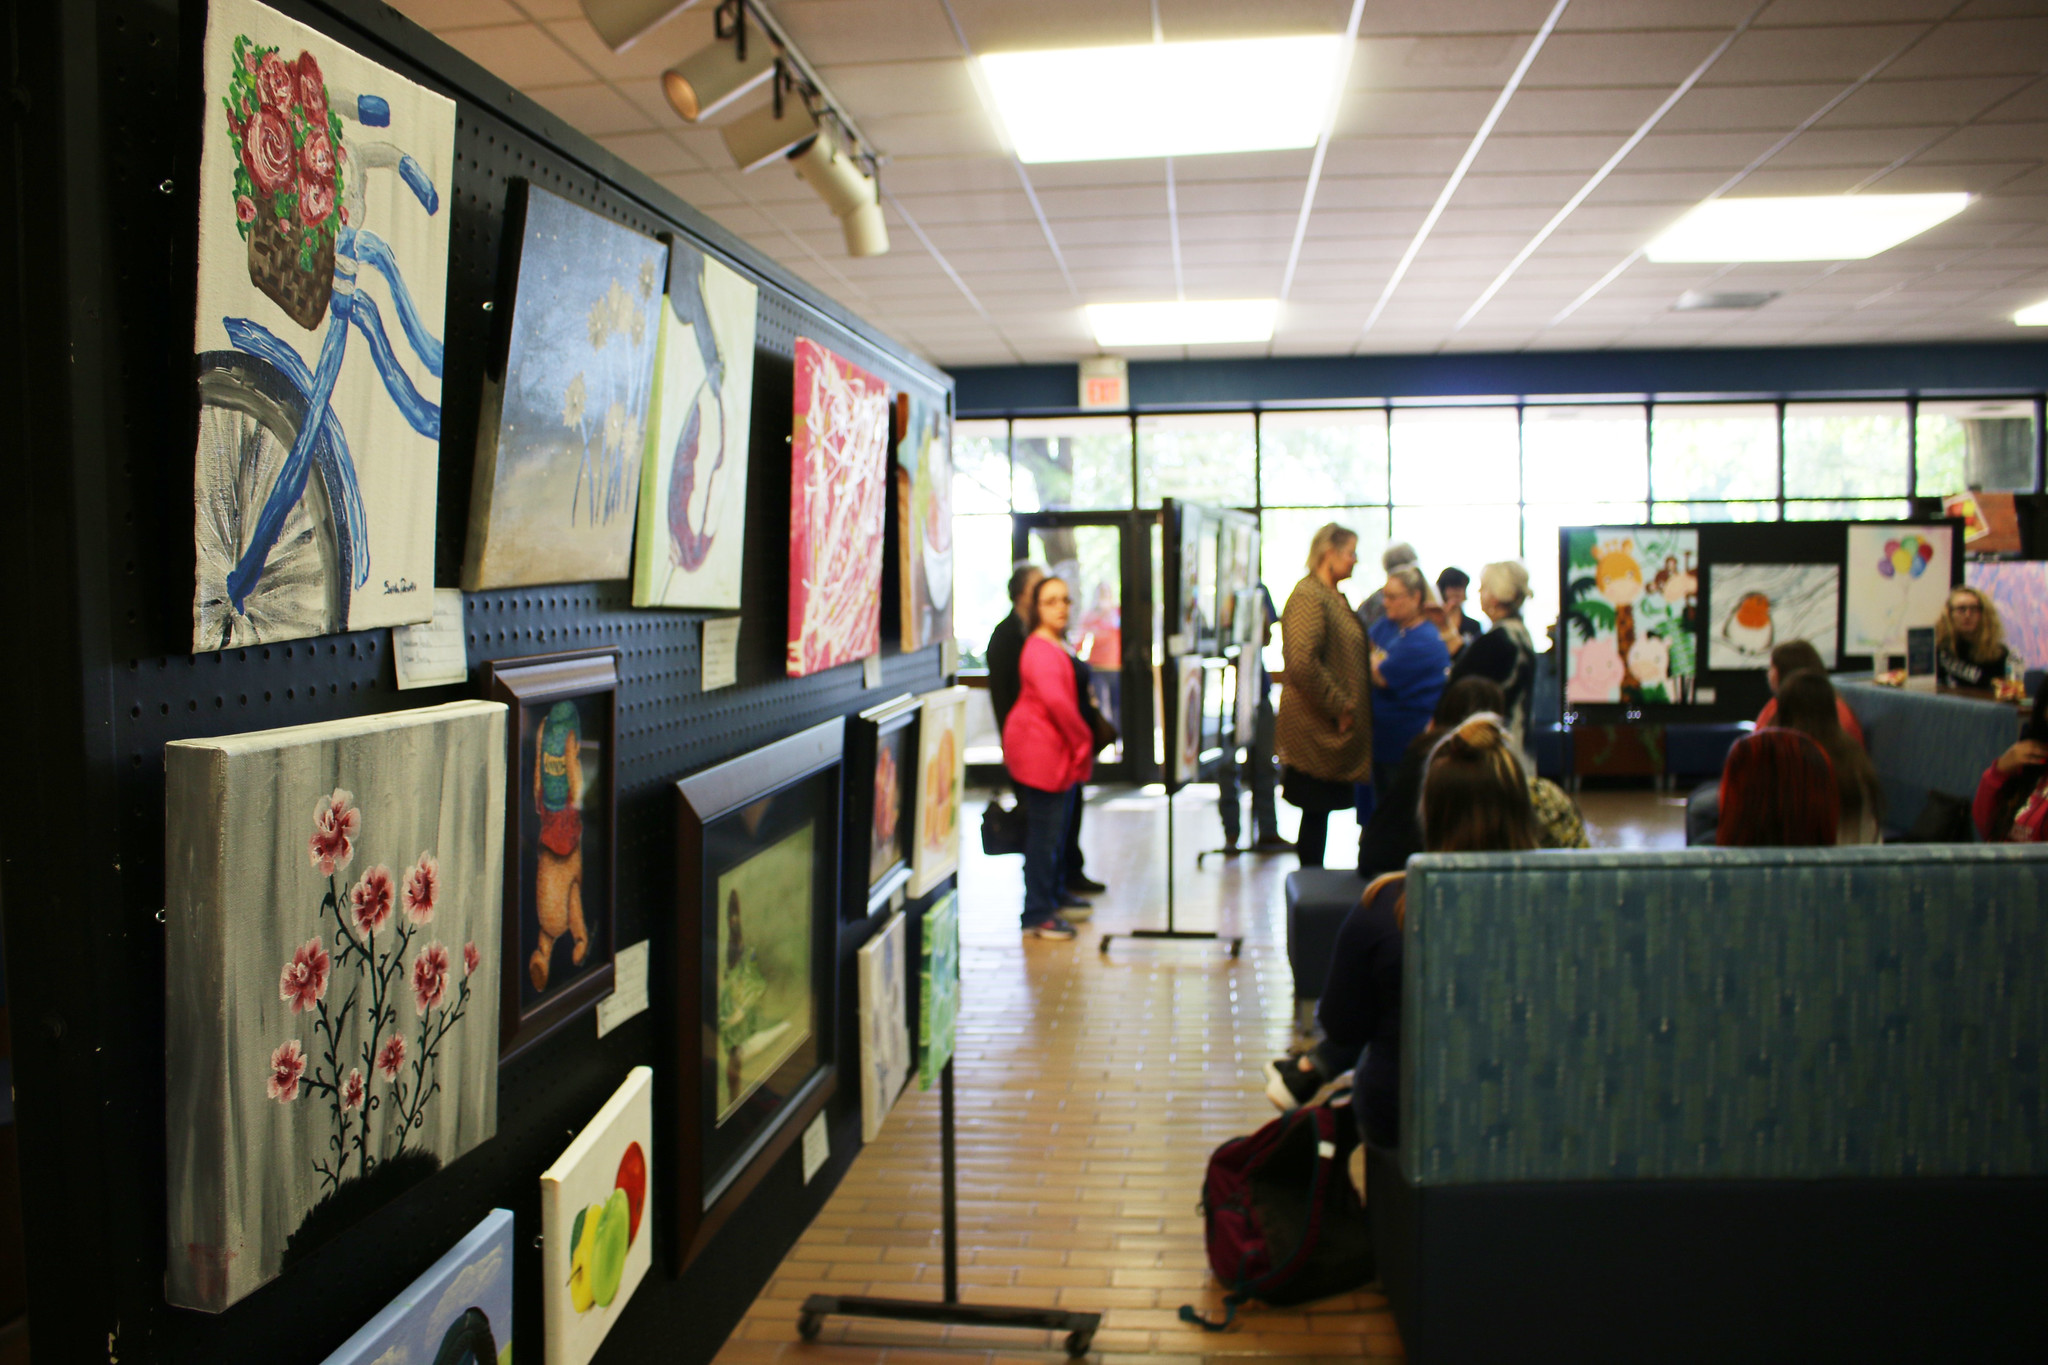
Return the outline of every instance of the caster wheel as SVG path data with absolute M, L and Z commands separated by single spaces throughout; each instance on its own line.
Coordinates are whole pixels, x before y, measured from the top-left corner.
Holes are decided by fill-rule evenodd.
M 823 1321 L 819 1315 L 810 1313 L 801 1313 L 798 1318 L 797 1329 L 801 1338 L 807 1342 L 815 1341 L 819 1335 Z
M 1068 1335 L 1065 1341 L 1065 1350 L 1070 1357 L 1078 1359 L 1087 1355 L 1092 1345 L 1092 1333 L 1073 1332 Z

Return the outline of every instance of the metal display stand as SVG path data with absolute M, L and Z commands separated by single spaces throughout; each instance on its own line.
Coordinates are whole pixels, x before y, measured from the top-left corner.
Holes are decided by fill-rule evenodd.
M 961 1303 L 959 1295 L 953 1062 L 949 1059 L 941 1073 L 943 1300 L 937 1301 L 817 1294 L 808 1296 L 801 1307 L 796 1328 L 804 1341 L 815 1341 L 827 1316 L 838 1316 L 1065 1333 L 1064 1348 L 1070 1357 L 1079 1358 L 1088 1354 L 1102 1315 L 1057 1309 Z
M 1240 957 L 1243 939 L 1241 935 L 1226 938 L 1217 931 L 1183 931 L 1175 927 L 1175 875 L 1174 800 L 1180 788 L 1169 786 L 1166 799 L 1166 883 L 1167 921 L 1164 929 L 1141 929 L 1126 931 L 1121 937 L 1137 939 L 1170 940 L 1218 940 L 1227 942 L 1232 959 Z M 1107 954 L 1112 940 L 1120 935 L 1105 932 L 1098 945 L 1099 954 Z

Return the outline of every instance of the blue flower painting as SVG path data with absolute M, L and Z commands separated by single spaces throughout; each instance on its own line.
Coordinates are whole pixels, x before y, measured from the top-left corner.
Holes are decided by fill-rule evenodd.
M 517 274 L 502 378 L 488 381 L 478 431 L 478 450 L 463 587 L 469 590 L 547 583 L 626 578 L 629 569 L 654 381 L 654 365 L 666 271 L 666 249 L 661 242 L 538 188 L 528 187 L 517 249 Z
M 327 1358 L 324 1365 L 508 1365 L 512 1358 L 512 1303 L 513 1215 L 505 1209 L 493 1210 L 469 1234 Z

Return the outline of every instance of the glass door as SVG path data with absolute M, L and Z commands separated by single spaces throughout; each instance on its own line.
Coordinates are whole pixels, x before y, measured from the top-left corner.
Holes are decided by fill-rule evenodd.
M 1158 768 L 1149 738 L 1156 727 L 1152 685 L 1152 590 L 1148 554 L 1157 513 L 1034 512 L 1013 515 L 1013 559 L 1040 564 L 1068 583 L 1074 603 L 1068 635 L 1076 656 L 1091 666 L 1096 704 L 1119 730 L 1120 740 L 1097 756 L 1096 781 L 1139 783 L 1155 780 Z

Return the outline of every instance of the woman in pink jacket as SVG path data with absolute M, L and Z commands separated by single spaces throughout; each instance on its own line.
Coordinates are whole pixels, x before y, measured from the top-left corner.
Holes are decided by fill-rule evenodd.
M 1061 907 L 1066 829 L 1081 784 L 1093 773 L 1093 733 L 1079 706 L 1076 667 L 1064 639 L 1072 604 L 1069 589 L 1061 578 L 1043 578 L 1030 598 L 1024 622 L 1028 632 L 1019 663 L 1020 693 L 1003 726 L 1004 762 L 1027 818 L 1024 870 L 1025 897 L 1021 920 L 1025 935 L 1052 940 L 1072 940 L 1076 930 L 1057 913 Z

